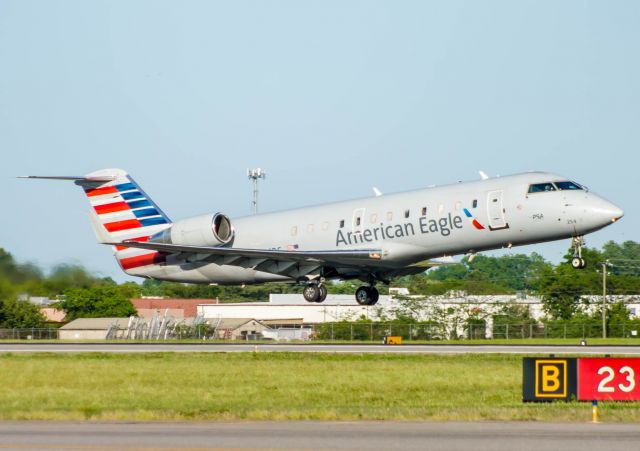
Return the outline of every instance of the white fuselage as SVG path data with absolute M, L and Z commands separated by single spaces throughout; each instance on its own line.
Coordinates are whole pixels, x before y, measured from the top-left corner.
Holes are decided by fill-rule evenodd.
M 591 192 L 581 189 L 528 193 L 532 184 L 568 180 L 550 173 L 534 172 L 366 198 L 233 219 L 234 237 L 230 247 L 252 249 L 305 250 L 381 249 L 383 258 L 368 263 L 363 273 L 374 271 L 393 274 L 395 270 L 427 259 L 575 237 L 595 231 L 618 220 L 623 214 L 619 208 Z M 133 269 L 130 274 L 178 281 L 207 283 L 252 283 L 295 280 L 295 276 L 278 274 L 247 265 L 243 267 L 210 261 L 204 256 L 188 261 L 168 260 L 167 265 L 144 269 L 144 275 Z M 359 275 L 352 269 L 337 269 L 337 277 Z

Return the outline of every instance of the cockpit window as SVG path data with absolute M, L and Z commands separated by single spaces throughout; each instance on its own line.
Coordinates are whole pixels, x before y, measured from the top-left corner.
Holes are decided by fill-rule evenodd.
M 529 188 L 528 193 L 535 193 L 542 192 L 555 191 L 556 189 L 553 184 L 554 183 L 547 182 L 546 183 L 542 183 L 534 184 L 530 185 Z
M 563 181 L 559 182 L 554 183 L 556 187 L 560 190 L 583 190 L 583 187 L 579 185 L 576 183 L 569 181 Z

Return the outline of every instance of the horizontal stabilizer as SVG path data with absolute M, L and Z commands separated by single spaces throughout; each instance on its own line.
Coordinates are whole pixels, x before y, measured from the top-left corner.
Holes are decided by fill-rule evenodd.
M 37 179 L 59 180 L 68 181 L 74 181 L 94 183 L 104 183 L 113 181 L 117 178 L 113 176 L 90 177 L 80 176 L 19 176 L 16 178 Z

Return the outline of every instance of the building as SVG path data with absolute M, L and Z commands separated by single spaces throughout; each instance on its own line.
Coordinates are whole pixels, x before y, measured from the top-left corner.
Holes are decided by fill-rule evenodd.
M 226 303 L 211 305 L 198 305 L 198 314 L 202 316 L 207 320 L 212 320 L 228 318 L 254 318 L 260 321 L 270 321 L 273 325 L 285 320 L 290 323 L 293 318 L 298 324 L 312 324 L 350 320 L 356 320 L 362 317 L 376 321 L 380 319 L 379 313 L 387 308 L 391 302 L 390 297 L 386 295 L 381 295 L 378 303 L 374 306 L 359 306 L 352 295 L 329 295 L 323 303 L 310 303 L 304 300 L 301 294 L 271 294 L 268 301 L 262 302 Z
M 245 340 L 250 339 L 259 339 L 263 338 L 263 333 L 270 329 L 267 325 L 254 319 L 244 318 L 224 318 L 218 323 L 215 330 L 216 338 L 220 339 L 235 340 L 241 339 Z
M 197 305 L 208 305 L 217 304 L 218 301 L 213 299 L 171 299 L 151 297 L 144 297 L 131 299 L 132 304 L 136 308 L 139 317 L 149 319 L 155 316 L 169 316 L 176 319 L 189 318 L 193 318 L 197 316 Z
M 49 324 L 56 324 L 63 323 L 66 318 L 66 312 L 62 310 L 57 309 L 50 307 L 41 307 L 40 312 L 45 318 L 45 322 Z
M 329 295 L 324 303 L 309 303 L 299 294 L 271 294 L 268 302 L 231 303 L 212 305 L 198 305 L 198 313 L 209 322 L 222 321 L 226 318 L 253 318 L 271 327 L 272 331 L 265 332 L 265 337 L 277 339 L 292 337 L 304 337 L 313 325 L 363 319 L 376 322 L 396 317 L 398 313 L 406 312 L 418 320 L 423 321 L 441 318 L 450 324 L 446 327 L 451 330 L 451 335 L 463 336 L 469 318 L 478 318 L 484 326 L 484 335 L 487 339 L 494 335 L 494 315 L 500 314 L 505 306 L 511 304 L 526 307 L 531 318 L 537 321 L 543 320 L 544 315 L 543 302 L 539 297 L 520 294 L 510 295 L 485 295 L 481 296 L 467 295 L 462 292 L 453 292 L 443 296 L 413 297 L 417 302 L 414 310 L 408 311 L 406 303 L 393 297 L 381 295 L 378 303 L 374 306 L 359 306 L 351 295 Z M 637 316 L 640 311 L 640 296 L 608 296 L 608 303 L 624 301 L 633 316 Z M 591 313 L 601 304 L 602 298 L 597 296 L 585 297 L 584 311 Z M 274 335 L 274 330 L 279 332 Z
M 130 318 L 79 318 L 63 326 L 59 330 L 59 338 L 62 340 L 97 340 L 106 339 L 110 332 L 116 330 L 126 330 L 129 324 Z
M 202 318 L 194 318 L 176 319 L 169 317 L 154 316 L 153 318 L 147 319 L 138 317 L 120 318 L 80 318 L 72 321 L 59 329 L 59 338 L 75 340 L 108 339 L 141 339 L 198 338 L 202 336 L 194 336 L 194 332 L 202 322 Z

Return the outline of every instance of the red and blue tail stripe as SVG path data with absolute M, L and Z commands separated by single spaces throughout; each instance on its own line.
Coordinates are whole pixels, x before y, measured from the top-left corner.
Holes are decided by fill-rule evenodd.
M 118 173 L 113 182 L 108 182 L 106 186 L 83 186 L 99 222 L 110 239 L 115 242 L 126 240 L 147 241 L 151 236 L 171 226 L 171 221 L 153 201 L 125 171 L 112 170 Z M 128 270 L 165 263 L 168 254 L 164 253 L 121 246 L 115 246 L 116 257 L 123 269 Z

